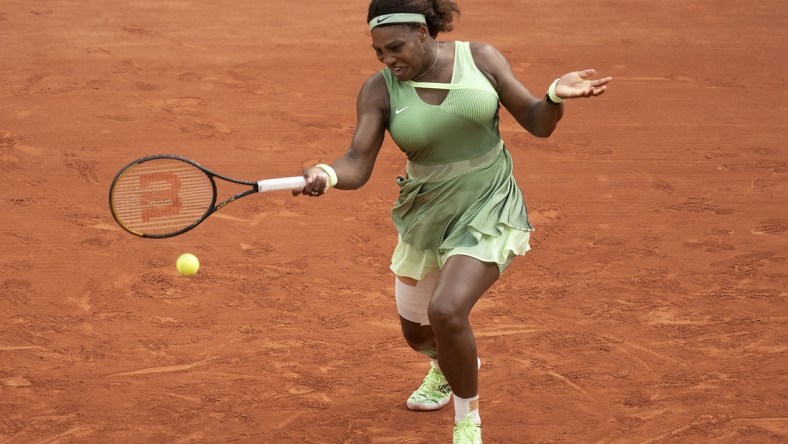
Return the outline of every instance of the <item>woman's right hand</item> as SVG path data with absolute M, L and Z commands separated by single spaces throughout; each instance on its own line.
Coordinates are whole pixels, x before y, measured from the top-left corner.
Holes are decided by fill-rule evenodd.
M 322 169 L 318 167 L 311 167 L 304 170 L 303 175 L 306 181 L 305 185 L 301 188 L 292 190 L 292 194 L 296 196 L 300 194 L 306 195 L 312 197 L 318 197 L 324 195 L 330 187 L 330 179 L 327 173 Z

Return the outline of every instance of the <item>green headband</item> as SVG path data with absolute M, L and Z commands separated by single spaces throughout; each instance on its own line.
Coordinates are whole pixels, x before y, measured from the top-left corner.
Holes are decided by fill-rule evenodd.
M 406 13 L 395 13 L 393 14 L 385 14 L 372 19 L 369 23 L 370 30 L 371 30 L 380 25 L 406 23 L 419 23 L 426 24 L 426 18 L 424 14 Z

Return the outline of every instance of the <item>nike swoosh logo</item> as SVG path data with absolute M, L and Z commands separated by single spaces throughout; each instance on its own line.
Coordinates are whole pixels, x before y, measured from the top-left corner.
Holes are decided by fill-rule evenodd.
M 391 16 L 381 18 L 380 16 L 377 20 L 377 24 L 379 24 L 391 18 Z
M 397 109 L 395 110 L 395 114 L 397 114 L 397 115 L 409 108 L 409 106 L 405 106 L 407 107 L 401 109 Z

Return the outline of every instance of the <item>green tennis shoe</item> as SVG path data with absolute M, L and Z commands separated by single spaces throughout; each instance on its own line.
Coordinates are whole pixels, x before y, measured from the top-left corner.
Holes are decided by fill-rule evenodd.
M 451 398 L 452 392 L 450 387 L 442 372 L 437 367 L 433 366 L 424 379 L 420 387 L 411 394 L 407 401 L 407 407 L 412 410 L 421 411 L 430 411 L 437 410 L 445 406 Z
M 481 425 L 478 425 L 473 422 L 469 415 L 466 419 L 459 423 L 455 424 L 453 435 L 453 444 L 482 444 L 481 431 Z

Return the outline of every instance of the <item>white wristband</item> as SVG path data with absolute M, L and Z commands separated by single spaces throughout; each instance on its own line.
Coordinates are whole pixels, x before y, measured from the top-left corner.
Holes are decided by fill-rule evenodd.
M 326 164 L 319 164 L 315 167 L 322 169 L 329 177 L 329 187 L 332 188 L 337 184 L 338 180 L 335 170 L 330 166 Z
M 547 95 L 551 101 L 557 104 L 560 103 L 564 102 L 565 99 L 558 97 L 555 92 L 555 89 L 559 79 L 556 79 L 550 86 L 547 91 Z

